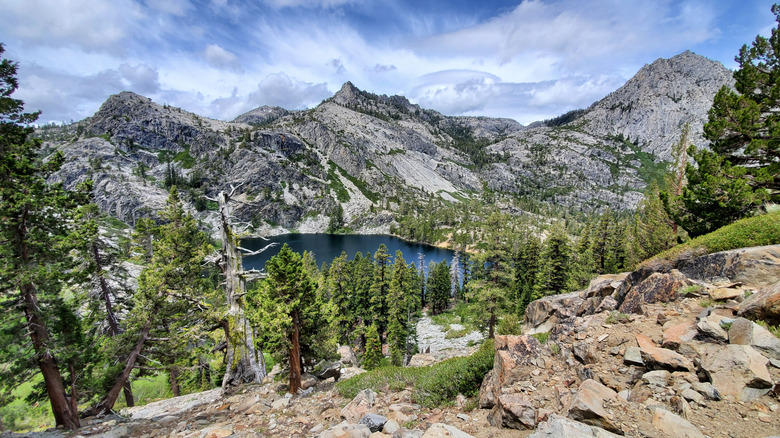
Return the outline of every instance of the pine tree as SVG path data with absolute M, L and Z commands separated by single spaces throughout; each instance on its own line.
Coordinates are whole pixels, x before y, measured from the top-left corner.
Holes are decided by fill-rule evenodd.
M 388 250 L 384 244 L 380 244 L 379 248 L 374 255 L 374 275 L 370 290 L 370 299 L 371 313 L 377 326 L 381 338 L 384 336 L 387 328 L 388 314 L 386 301 L 391 279 L 391 269 Z
M 777 26 L 772 28 L 770 37 L 757 36 L 750 46 L 744 44 L 735 60 L 740 67 L 733 74 L 735 81 L 734 89 L 725 86 L 716 94 L 704 131 L 705 138 L 711 141 L 710 148 L 733 166 L 744 170 L 750 177 L 744 179 L 752 190 L 770 189 L 773 202 L 780 200 L 780 140 L 776 134 L 780 125 L 780 115 L 776 110 L 780 104 L 780 31 Z M 780 24 L 780 5 L 774 4 L 771 9 L 777 23 Z
M 267 276 L 260 286 L 254 299 L 258 309 L 258 319 L 263 337 L 263 344 L 276 351 L 278 356 L 286 355 L 289 359 L 289 391 L 295 395 L 301 387 L 302 363 L 303 362 L 301 340 L 317 330 L 317 316 L 320 311 L 316 297 L 315 285 L 305 267 L 301 255 L 294 252 L 285 244 L 277 255 L 271 258 L 266 264 L 265 269 Z
M 428 297 L 432 314 L 439 314 L 447 308 L 449 302 L 450 286 L 450 280 L 449 269 L 446 260 L 439 263 L 431 261 L 429 265 L 428 274 L 426 285 L 426 293 Z
M 406 263 L 400 250 L 397 250 L 393 264 L 392 278 L 389 285 L 387 298 L 388 316 L 388 328 L 387 341 L 389 345 L 391 359 L 391 363 L 396 366 L 402 366 L 405 353 L 406 353 L 406 341 L 408 336 L 409 304 L 406 291 L 409 267 Z
M 73 216 L 78 206 L 86 202 L 90 186 L 83 186 L 76 192 L 65 191 L 61 184 L 49 184 L 45 181 L 62 165 L 63 157 L 59 151 L 45 161 L 40 158 L 41 141 L 28 138 L 33 129 L 24 125 L 34 122 L 39 113 L 24 113 L 22 101 L 10 97 L 18 87 L 16 76 L 17 64 L 3 58 L 0 62 L 0 241 L 0 291 L 2 295 L 0 302 L 3 311 L 2 338 L 10 343 L 3 346 L 0 363 L 12 365 L 3 371 L 1 400 L 10 400 L 11 390 L 23 379 L 30 379 L 33 365 L 40 370 L 57 425 L 72 429 L 79 428 L 77 391 L 72 384 L 68 395 L 61 367 L 67 365 L 57 356 L 72 340 L 70 333 L 54 331 L 55 325 L 64 318 L 74 323 L 79 319 L 60 292 L 74 265 L 70 252 L 74 244 L 71 235 L 74 230 Z M 23 336 L 29 336 L 29 348 L 25 346 Z M 74 369 L 69 383 L 75 382 Z M 0 43 L 0 56 L 5 51 Z
M 202 266 L 209 249 L 205 234 L 197 228 L 195 220 L 184 212 L 177 188 L 173 185 L 168 198 L 166 208 L 161 214 L 164 224 L 149 232 L 160 237 L 152 242 L 153 249 L 150 261 L 139 277 L 137 291 L 133 298 L 133 307 L 126 320 L 127 330 L 122 336 L 131 350 L 123 355 L 124 361 L 123 368 L 95 409 L 96 413 L 100 415 L 110 411 L 132 372 L 138 362 L 152 361 L 157 364 L 162 363 L 169 375 L 172 392 L 179 392 L 179 366 L 190 361 L 190 346 L 205 343 L 207 335 L 201 331 L 204 317 L 213 306 L 216 298 L 208 294 L 210 290 L 207 279 L 202 276 Z
M 369 370 L 373 369 L 379 366 L 383 357 L 382 351 L 382 347 L 378 331 L 376 324 L 372 324 L 367 328 L 366 339 L 366 346 L 361 365 L 364 369 Z
M 539 270 L 537 273 L 533 295 L 534 300 L 550 295 L 566 292 L 569 284 L 571 251 L 569 238 L 561 224 L 554 226 L 550 235 L 545 242 L 541 257 Z
M 493 338 L 495 334 L 495 327 L 498 322 L 499 314 L 505 310 L 515 276 L 510 242 L 514 240 L 510 230 L 506 226 L 509 220 L 506 214 L 492 213 L 486 220 L 486 231 L 485 236 L 479 247 L 481 251 L 478 255 L 474 257 L 475 265 L 483 267 L 488 266 L 483 274 L 477 279 L 469 282 L 470 296 L 470 301 L 476 303 L 476 307 L 482 321 L 488 327 L 488 337 Z
M 348 267 L 347 253 L 343 252 L 340 256 L 334 259 L 328 270 L 327 282 L 325 288 L 329 297 L 329 321 L 333 330 L 336 334 L 338 343 L 349 344 L 353 341 L 352 336 L 358 322 L 354 313 L 355 307 L 351 301 L 352 297 L 352 292 L 349 288 L 349 283 L 350 273 Z
M 516 304 L 516 313 L 518 316 L 523 315 L 527 306 L 532 300 L 533 291 L 537 272 L 539 268 L 539 260 L 541 252 L 541 243 L 538 237 L 527 229 L 523 234 L 526 236 L 519 248 L 516 259 L 515 274 L 516 272 L 515 287 L 518 292 L 518 300 Z

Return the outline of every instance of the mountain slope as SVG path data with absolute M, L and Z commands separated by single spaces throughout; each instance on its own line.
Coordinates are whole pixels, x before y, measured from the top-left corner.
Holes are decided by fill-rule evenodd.
M 395 206 L 405 200 L 438 198 L 451 202 L 481 195 L 486 188 L 502 197 L 502 205 L 509 206 L 518 199 L 557 204 L 586 211 L 608 207 L 619 210 L 634 208 L 646 184 L 661 173 L 684 123 L 691 124 L 691 141 L 702 146 L 701 129 L 713 97 L 721 86 L 733 84 L 729 71 L 717 63 L 687 51 L 668 60 L 660 59 L 644 67 L 625 85 L 586 110 L 570 114 L 565 123 L 536 123 L 527 128 L 512 120 L 480 117 L 449 117 L 411 103 L 405 97 L 377 95 L 360 90 L 348 82 L 335 95 L 311 110 L 290 112 L 277 107 L 260 107 L 229 122 L 212 120 L 127 92 L 109 97 L 95 115 L 72 126 L 41 132 L 50 147 L 63 149 L 68 160 L 59 177 L 70 186 L 89 176 L 95 180 L 95 197 L 101 209 L 129 222 L 153 214 L 164 204 L 165 187 L 173 183 L 185 190 L 190 206 L 207 223 L 215 220 L 209 196 L 240 183 L 243 203 L 235 213 L 262 233 L 296 229 L 310 232 L 325 231 L 329 217 L 341 204 L 347 222 L 363 229 L 386 231 L 393 219 Z

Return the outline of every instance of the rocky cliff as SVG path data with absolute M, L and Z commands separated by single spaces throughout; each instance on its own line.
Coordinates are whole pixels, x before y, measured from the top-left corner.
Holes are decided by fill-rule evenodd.
M 208 198 L 220 190 L 240 184 L 242 195 L 237 215 L 261 232 L 324 231 L 330 215 L 341 205 L 347 222 L 366 229 L 387 231 L 396 205 L 404 200 L 437 197 L 450 202 L 479 195 L 487 188 L 503 196 L 510 203 L 519 197 L 586 210 L 634 208 L 648 182 L 662 174 L 683 124 L 691 125 L 690 141 L 702 146 L 701 129 L 714 94 L 722 86 L 733 83 L 729 72 L 721 65 L 687 51 L 671 59 L 660 59 L 644 67 L 625 85 L 588 109 L 555 121 L 525 127 L 512 120 L 477 117 L 450 117 L 420 107 L 399 96 L 374 95 L 346 83 L 335 95 L 311 110 L 291 112 L 277 107 L 260 107 L 229 122 L 212 120 L 127 92 L 109 97 L 95 115 L 74 125 L 44 132 L 49 147 L 63 149 L 68 160 L 58 178 L 70 186 L 87 177 L 95 179 L 95 199 L 101 209 L 131 223 L 140 216 L 153 215 L 163 204 L 166 186 L 174 183 L 185 191 L 190 208 L 207 224 L 215 219 Z

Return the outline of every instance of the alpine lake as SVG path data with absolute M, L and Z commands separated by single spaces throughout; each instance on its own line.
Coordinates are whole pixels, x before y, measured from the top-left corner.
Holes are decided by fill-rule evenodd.
M 356 253 L 361 252 L 364 256 L 368 253 L 374 254 L 381 244 L 385 244 L 392 260 L 394 260 L 396 251 L 400 250 L 407 264 L 414 262 L 419 266 L 419 253 L 424 255 L 424 267 L 427 271 L 428 264 L 432 261 L 439 263 L 445 260 L 450 264 L 455 251 L 434 247 L 429 245 L 409 242 L 392 236 L 384 235 L 343 235 L 321 234 L 298 234 L 294 233 L 270 237 L 266 240 L 257 238 L 243 239 L 241 243 L 244 248 L 254 251 L 272 243 L 277 244 L 257 255 L 243 258 L 244 269 L 258 269 L 262 270 L 269 259 L 278 253 L 285 242 L 293 251 L 301 253 L 308 251 L 313 253 L 318 267 L 325 263 L 329 264 L 344 251 L 350 260 L 354 259 Z

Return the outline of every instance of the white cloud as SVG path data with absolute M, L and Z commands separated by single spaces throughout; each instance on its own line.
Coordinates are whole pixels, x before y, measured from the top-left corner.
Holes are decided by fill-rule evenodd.
M 265 105 L 279 106 L 288 109 L 303 109 L 314 105 L 331 96 L 332 94 L 327 88 L 326 83 L 313 83 L 305 82 L 290 77 L 286 74 L 281 72 L 266 76 L 258 85 L 256 90 L 249 94 L 249 102 L 255 107 Z
M 25 0 L 0 2 L 0 36 L 7 42 L 12 39 L 17 40 L 25 46 L 78 47 L 86 51 L 103 51 L 120 54 L 125 52 L 124 42 L 132 31 L 135 22 L 143 18 L 143 11 L 131 0 L 113 0 L 109 2 L 101 0 Z
M 39 122 L 78 120 L 92 115 L 109 95 L 127 90 L 148 95 L 158 91 L 157 72 L 143 64 L 135 65 L 123 64 L 117 69 L 105 70 L 92 75 L 81 76 L 58 72 L 36 64 L 26 64 L 19 71 L 25 75 L 25 81 L 21 83 L 16 97 L 25 101 L 25 106 L 29 111 L 44 109 Z
M 226 50 L 217 44 L 209 44 L 204 51 L 204 57 L 209 64 L 217 68 L 224 69 L 231 69 L 240 70 L 240 67 L 237 56 L 233 53 Z
M 274 8 L 278 9 L 299 7 L 316 9 L 314 8 L 331 8 L 360 2 L 362 0 L 265 0 L 265 3 Z
M 146 0 L 145 2 L 147 6 L 151 8 L 167 14 L 178 16 L 185 16 L 193 7 L 188 0 Z

